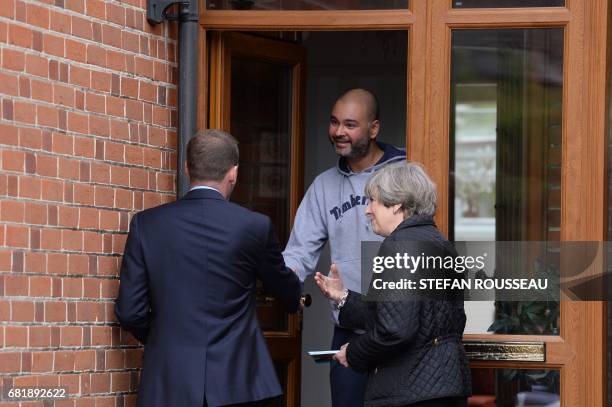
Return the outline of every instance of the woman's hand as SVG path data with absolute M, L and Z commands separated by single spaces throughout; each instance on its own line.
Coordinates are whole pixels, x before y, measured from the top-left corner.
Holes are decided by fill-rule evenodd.
M 316 283 L 323 294 L 328 298 L 337 302 L 339 302 L 344 294 L 344 286 L 341 278 L 334 263 L 331 264 L 329 275 L 325 276 L 319 272 L 316 273 L 314 278 Z
M 337 361 L 342 365 L 347 368 L 349 368 L 350 367 L 347 360 L 346 355 L 346 351 L 349 344 L 350 343 L 345 343 L 347 344 L 342 345 L 339 352 L 336 353 L 333 357 L 333 359 Z

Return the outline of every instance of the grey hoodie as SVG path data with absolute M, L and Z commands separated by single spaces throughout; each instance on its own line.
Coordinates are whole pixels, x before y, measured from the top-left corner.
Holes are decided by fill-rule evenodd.
M 298 209 L 288 243 L 283 254 L 286 265 L 295 271 L 303 282 L 314 271 L 324 244 L 329 240 L 331 252 L 331 261 L 336 264 L 345 287 L 356 292 L 361 292 L 361 241 L 379 241 L 383 239 L 373 232 L 365 214 L 365 209 L 368 203 L 364 190 L 367 181 L 372 173 L 388 163 L 406 159 L 405 152 L 387 144 L 377 143 L 384 152 L 383 157 L 373 166 L 359 173 L 351 172 L 344 158 L 340 157 L 336 166 L 318 175 L 308 189 Z

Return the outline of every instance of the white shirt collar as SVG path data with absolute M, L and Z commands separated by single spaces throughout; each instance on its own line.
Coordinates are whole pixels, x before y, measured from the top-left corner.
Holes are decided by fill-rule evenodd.
M 217 192 L 222 195 L 220 191 L 217 189 L 213 187 L 202 185 L 200 186 L 196 186 L 191 188 L 189 191 L 190 192 L 194 190 L 200 189 L 204 189 L 213 190 Z

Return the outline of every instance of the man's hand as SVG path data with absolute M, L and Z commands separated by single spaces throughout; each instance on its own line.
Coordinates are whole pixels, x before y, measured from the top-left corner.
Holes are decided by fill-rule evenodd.
M 337 302 L 339 302 L 344 294 L 344 286 L 341 278 L 338 272 L 335 264 L 332 264 L 330 270 L 329 275 L 325 276 L 319 272 L 316 273 L 314 277 L 316 283 L 323 294 L 328 298 Z
M 342 365 L 347 368 L 349 368 L 350 367 L 347 360 L 346 355 L 346 351 L 348 347 L 349 343 L 345 343 L 347 344 L 342 345 L 339 352 L 336 353 L 333 357 L 333 359 L 337 361 Z

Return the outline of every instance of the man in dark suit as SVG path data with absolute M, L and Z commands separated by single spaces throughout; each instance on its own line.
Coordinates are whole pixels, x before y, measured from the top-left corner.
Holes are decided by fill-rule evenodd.
M 132 218 L 121 270 L 119 296 L 114 310 L 121 324 L 146 346 L 137 406 L 149 407 L 255 406 L 263 400 L 282 394 L 264 338 L 257 322 L 255 294 L 256 279 L 260 279 L 266 291 L 275 296 L 288 312 L 297 312 L 302 287 L 297 276 L 285 266 L 279 245 L 269 218 L 229 202 L 229 197 L 236 182 L 238 169 L 238 144 L 231 135 L 217 130 L 208 130 L 192 138 L 187 147 L 187 168 L 192 188 L 185 197 L 175 202 L 140 212 Z

